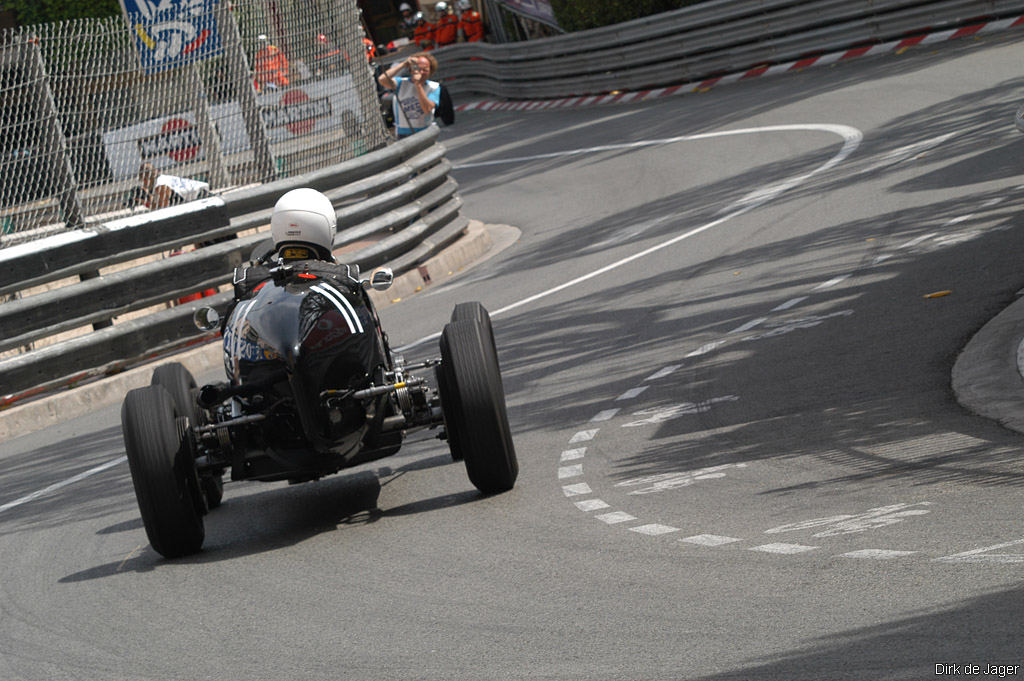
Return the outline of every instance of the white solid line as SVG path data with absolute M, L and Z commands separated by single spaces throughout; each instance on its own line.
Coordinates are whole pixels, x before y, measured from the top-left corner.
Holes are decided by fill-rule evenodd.
M 641 386 L 629 390 L 624 393 L 615 399 L 616 401 L 627 400 L 632 399 L 638 396 L 644 392 L 649 386 Z
M 586 447 L 562 451 L 560 461 L 563 462 L 584 458 L 586 449 Z
M 749 330 L 759 325 L 767 320 L 767 318 L 759 318 L 751 320 L 728 333 L 741 333 Z
M 518 158 L 457 165 L 455 169 L 577 155 L 605 151 L 661 145 L 682 141 L 769 132 L 805 131 L 830 132 L 843 138 L 842 147 L 832 158 L 810 171 L 773 186 L 773 191 L 764 193 L 754 200 L 742 199 L 736 203 L 736 209 L 708 223 L 685 232 L 634 254 L 552 288 L 527 297 L 490 313 L 491 318 L 532 303 L 646 257 L 727 222 L 767 203 L 785 192 L 838 165 L 858 148 L 864 135 L 855 128 L 843 125 L 817 124 L 770 126 L 723 131 L 655 140 L 601 146 Z M 402 352 L 439 338 L 441 334 L 437 332 L 395 349 Z
M 603 410 L 590 419 L 591 422 L 600 422 L 607 421 L 611 419 L 618 413 L 619 409 L 614 409 Z
M 850 277 L 850 274 L 844 274 L 816 286 L 811 290 L 822 290 L 836 285 L 844 281 Z
M 16 500 L 0 506 L 0 513 L 31 501 L 37 498 L 87 478 L 93 475 L 111 468 L 127 461 L 127 457 L 123 456 L 117 459 L 112 460 L 71 477 L 63 481 L 56 483 Z
M 906 551 L 875 549 L 864 549 L 841 554 L 841 556 L 858 558 L 881 559 L 890 559 L 913 555 L 917 551 Z
M 578 432 L 569 440 L 569 444 L 592 440 L 598 431 L 600 429 L 591 429 Z
M 583 475 L 583 468 L 582 464 L 578 464 L 574 465 L 566 466 L 558 468 L 558 478 L 563 479 L 573 477 L 577 477 Z
M 609 508 L 610 505 L 599 499 L 591 499 L 573 503 L 580 511 L 589 512 Z
M 680 528 L 659 524 L 649 524 L 630 528 L 631 531 L 646 535 L 653 536 L 661 535 L 670 533 L 680 531 Z
M 751 551 L 758 551 L 777 554 L 795 554 L 813 550 L 819 547 L 795 544 L 781 543 L 772 543 L 750 548 Z
M 666 377 L 673 373 L 683 365 L 673 365 L 661 369 L 652 375 L 647 377 L 644 381 L 651 381 Z
M 783 311 L 793 307 L 804 301 L 809 297 L 803 296 L 801 297 L 793 298 L 778 306 L 772 309 L 773 312 L 778 311 Z
M 578 496 L 591 494 L 592 490 L 587 483 L 580 483 L 576 484 L 566 485 L 562 488 L 566 497 Z
M 610 524 L 614 524 L 636 520 L 636 517 L 624 512 L 619 511 L 595 516 L 595 517 L 605 523 Z
M 702 534 L 681 539 L 678 541 L 706 546 L 719 546 L 739 541 L 740 539 L 731 537 L 706 534 Z

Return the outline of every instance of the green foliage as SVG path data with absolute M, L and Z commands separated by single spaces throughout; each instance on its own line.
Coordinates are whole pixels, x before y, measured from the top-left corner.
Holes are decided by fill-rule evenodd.
M 567 32 L 571 32 L 604 26 L 681 8 L 693 4 L 697 4 L 704 0 L 550 0 L 554 14 L 561 28 Z
M 58 22 L 68 20 L 91 17 L 105 17 L 119 15 L 121 11 L 118 0 L 0 0 L 0 8 L 12 10 L 16 13 L 18 21 L 22 26 L 37 24 Z

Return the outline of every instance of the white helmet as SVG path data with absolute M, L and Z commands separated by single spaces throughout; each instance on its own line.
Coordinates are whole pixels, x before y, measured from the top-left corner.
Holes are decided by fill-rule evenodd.
M 408 4 L 407 3 L 403 3 L 399 5 L 399 9 L 400 13 L 403 13 L 407 11 L 411 12 L 412 11 L 412 7 Z
M 470 0 L 457 0 L 456 4 L 458 9 L 462 12 L 468 11 L 472 8 Z
M 442 1 L 437 3 L 434 8 L 437 13 L 442 14 L 447 13 L 448 7 L 447 3 Z
M 322 192 L 309 188 L 298 188 L 285 193 L 276 203 L 271 216 L 271 233 L 275 251 L 279 252 L 284 245 L 295 244 L 313 247 L 321 259 L 333 260 L 332 251 L 337 222 L 335 210 L 331 202 Z

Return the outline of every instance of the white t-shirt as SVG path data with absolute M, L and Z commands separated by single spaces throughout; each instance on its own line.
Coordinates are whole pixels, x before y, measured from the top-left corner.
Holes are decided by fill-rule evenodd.
M 397 86 L 394 101 L 394 112 L 396 127 L 396 133 L 399 137 L 412 134 L 428 127 L 434 122 L 434 112 L 427 113 L 423 111 L 414 85 L 411 80 L 405 77 L 394 77 Z M 434 81 L 426 80 L 424 86 L 429 100 L 433 102 L 436 108 L 440 101 L 440 84 Z

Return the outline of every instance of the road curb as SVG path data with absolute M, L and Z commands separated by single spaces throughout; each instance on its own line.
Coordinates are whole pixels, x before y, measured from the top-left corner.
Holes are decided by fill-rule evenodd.
M 1021 341 L 1024 336 L 1024 299 L 1019 299 L 987 323 L 968 343 L 957 358 L 952 371 L 952 387 L 957 400 L 962 406 L 973 413 L 996 421 L 1008 429 L 1024 434 L 1024 386 L 1019 361 Z
M 0 440 L 6 440 L 38 431 L 57 422 L 79 417 L 100 408 L 119 403 L 130 389 L 149 385 L 154 367 L 169 361 L 181 362 L 193 375 L 201 376 L 222 366 L 222 347 L 219 339 L 189 350 L 162 357 L 157 361 L 29 402 L 0 412 Z M 392 288 L 385 292 L 371 292 L 375 304 L 383 307 L 413 295 L 428 286 L 444 281 L 452 274 L 480 259 L 492 246 L 491 232 L 493 227 L 471 219 L 464 235 L 457 241 L 422 266 L 396 278 Z

